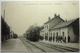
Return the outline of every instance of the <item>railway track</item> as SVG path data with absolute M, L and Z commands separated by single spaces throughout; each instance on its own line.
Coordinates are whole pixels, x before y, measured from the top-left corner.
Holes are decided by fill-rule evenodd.
M 38 47 L 26 40 L 22 38 L 19 39 L 21 40 L 28 51 L 29 52 L 47 52 L 42 49 Z
M 47 43 L 39 42 L 36 44 L 40 44 L 47 47 L 57 50 L 63 52 L 78 52 L 80 50 L 78 49 L 69 47 L 58 45 L 54 45 Z
M 78 52 L 80 50 L 75 48 L 67 47 L 66 46 L 61 46 L 61 45 L 53 45 L 54 44 L 44 43 L 44 42 L 35 42 L 35 43 L 34 42 L 31 42 L 27 40 L 25 38 L 20 38 L 22 42 L 25 44 L 26 50 L 28 48 L 28 50 L 33 52 L 35 51 L 36 52 L 36 51 L 42 51 L 42 52 Z M 36 48 L 36 50 L 34 50 L 34 48 Z M 29 45 L 29 46 L 28 45 Z M 30 48 L 31 47 L 31 48 Z M 32 48 L 33 48 L 33 49 Z

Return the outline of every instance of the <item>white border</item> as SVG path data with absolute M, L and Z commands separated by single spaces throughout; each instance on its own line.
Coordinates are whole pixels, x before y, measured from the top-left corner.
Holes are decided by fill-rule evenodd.
M 80 6 L 80 0 L 0 0 L 0 14 L 1 14 L 1 2 L 5 2 L 5 1 L 79 1 L 79 6 Z M 15 52 L 15 53 L 33 53 L 33 52 Z M 56 53 L 73 53 L 73 52 L 56 52 Z M 1 53 L 14 53 L 14 52 L 1 52 Z M 0 29 L 1 29 L 1 19 L 0 19 Z M 0 45 L 0 51 L 1 51 L 1 45 Z M 55 52 L 49 52 L 49 53 L 55 53 Z M 74 53 L 79 53 L 80 51 L 79 52 L 74 52 Z M 80 37 L 79 37 L 79 42 L 80 42 Z M 79 49 L 80 49 L 80 44 L 79 44 Z M 79 10 L 79 14 L 80 14 L 80 10 Z M 0 35 L 1 35 L 1 31 L 0 31 Z M 34 52 L 34 53 L 37 53 L 37 52 Z M 41 52 L 38 52 L 38 53 L 41 53 Z M 44 53 L 43 51 L 42 53 Z M 79 8 L 80 9 L 80 7 Z M 80 15 L 79 16 L 80 17 Z M 2 39 L 0 38 L 0 39 Z M 0 42 L 1 43 L 1 41 Z M 1 15 L 0 15 L 1 16 Z M 79 33 L 80 34 L 80 33 Z M 1 36 L 0 36 L 1 37 Z M 48 52 L 47 52 L 48 53 Z

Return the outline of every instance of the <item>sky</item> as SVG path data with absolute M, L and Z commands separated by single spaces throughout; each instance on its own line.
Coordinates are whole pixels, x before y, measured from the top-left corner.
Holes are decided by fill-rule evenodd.
M 55 13 L 58 14 L 60 14 L 60 17 L 65 20 L 66 18 L 68 20 L 78 18 L 79 16 L 79 5 L 78 1 L 68 1 L 60 2 L 62 1 L 58 2 L 60 1 L 54 2 L 55 1 L 51 2 L 48 1 L 47 3 L 46 1 L 42 2 L 33 2 L 35 1 L 31 2 L 26 1 L 28 2 L 19 2 L 15 1 L 17 2 L 1 2 L 1 14 L 4 18 L 4 8 L 5 10 L 5 20 L 13 31 L 19 35 L 21 35 L 26 32 L 26 31 L 29 27 L 30 26 L 36 24 L 39 26 L 45 25 L 43 24 L 48 21 L 48 17 L 50 17 L 52 19 L 53 18 Z

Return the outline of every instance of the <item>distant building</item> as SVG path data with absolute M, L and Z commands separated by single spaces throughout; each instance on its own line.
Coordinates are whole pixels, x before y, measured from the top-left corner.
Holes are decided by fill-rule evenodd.
M 43 28 L 40 32 L 40 35 L 43 37 L 45 37 L 44 30 Z
M 10 38 L 13 38 L 14 34 L 14 33 L 11 29 L 10 31 Z
M 68 42 L 79 42 L 79 18 L 77 18 L 72 20 L 66 21 L 68 20 L 64 21 L 61 17 L 60 19 L 60 15 L 56 15 L 55 13 L 53 20 L 52 18 L 51 20 L 49 16 L 49 22 L 48 20 L 45 24 L 44 22 L 44 29 L 40 31 L 40 35 L 43 36 L 44 38 L 44 40 L 49 40 L 47 41 L 55 42 L 65 40 L 63 41 L 67 43 Z M 43 34 L 44 35 L 42 35 L 42 34 Z

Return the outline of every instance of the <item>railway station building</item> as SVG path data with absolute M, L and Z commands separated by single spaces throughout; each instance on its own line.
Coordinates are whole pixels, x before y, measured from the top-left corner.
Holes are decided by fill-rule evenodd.
M 48 21 L 44 23 L 44 30 L 43 28 L 40 32 L 40 35 L 44 37 L 43 41 L 44 40 L 45 41 L 58 42 L 64 42 L 66 43 L 71 42 L 75 42 L 73 43 L 79 42 L 79 18 L 74 19 L 67 21 L 68 20 L 64 21 L 60 16 L 61 15 L 58 15 L 54 14 L 54 18 L 50 19 L 50 17 L 48 18 L 49 20 Z

